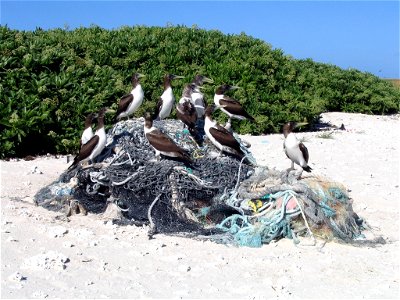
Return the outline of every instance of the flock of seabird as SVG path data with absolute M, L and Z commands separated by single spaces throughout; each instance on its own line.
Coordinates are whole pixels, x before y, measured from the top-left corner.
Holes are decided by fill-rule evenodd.
M 166 73 L 164 77 L 164 89 L 153 113 L 146 112 L 144 118 L 144 133 L 149 143 L 155 151 L 157 160 L 162 155 L 168 158 L 176 159 L 190 165 L 193 163 L 190 154 L 175 143 L 170 137 L 155 126 L 153 121 L 163 120 L 169 117 L 175 105 L 177 118 L 182 121 L 197 144 L 202 147 L 204 135 L 209 139 L 212 144 L 222 152 L 228 153 L 241 159 L 245 156 L 240 144 L 233 134 L 231 126 L 231 119 L 248 120 L 255 122 L 255 118 L 248 114 L 239 101 L 226 95 L 230 91 L 239 87 L 225 84 L 217 87 L 212 104 L 207 105 L 201 90 L 204 83 L 213 83 L 213 80 L 201 75 L 196 75 L 193 81 L 184 87 L 180 100 L 176 104 L 171 82 L 176 79 L 181 79 L 185 77 Z M 92 162 L 102 151 L 106 144 L 106 135 L 104 127 L 105 113 L 116 112 L 104 107 L 98 113 L 91 113 L 86 117 L 84 129 L 80 140 L 81 148 L 72 165 L 67 169 L 71 170 L 86 162 Z M 289 122 L 283 125 L 284 143 L 284 149 L 287 156 L 292 161 L 290 170 L 294 169 L 295 163 L 301 167 L 303 171 L 311 172 L 312 168 L 308 164 L 309 155 L 306 147 L 296 137 L 293 132 L 295 128 L 306 123 Z M 115 116 L 115 122 L 124 118 L 128 118 L 139 109 L 144 99 L 144 92 L 139 80 L 146 75 L 135 73 L 132 77 L 132 91 L 120 99 Z M 228 116 L 228 120 L 225 126 L 222 126 L 212 119 L 212 114 L 218 108 Z M 94 133 L 92 129 L 92 121 L 97 118 L 97 127 Z

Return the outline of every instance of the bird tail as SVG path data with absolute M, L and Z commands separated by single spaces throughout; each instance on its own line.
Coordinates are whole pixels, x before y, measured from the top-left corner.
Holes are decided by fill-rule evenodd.
M 189 154 L 188 152 L 184 151 L 181 153 L 182 155 L 180 159 L 182 163 L 183 162 L 187 168 L 196 169 L 195 164 L 193 160 Z
M 120 121 L 121 119 L 120 115 L 119 117 L 120 113 L 121 112 L 117 112 L 114 117 L 114 123 L 116 123 Z
M 77 155 L 74 159 L 73 163 L 69 166 L 67 170 L 68 172 L 74 169 L 75 169 L 75 166 L 76 168 L 79 162 L 78 159 Z
M 306 167 L 302 167 L 304 171 L 309 172 L 311 172 L 312 168 L 309 166 L 304 166 Z

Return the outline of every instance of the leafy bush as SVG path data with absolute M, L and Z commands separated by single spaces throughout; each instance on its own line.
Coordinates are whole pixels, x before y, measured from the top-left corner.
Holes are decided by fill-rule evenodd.
M 180 97 L 183 86 L 192 80 L 195 74 L 200 73 L 214 79 L 215 85 L 226 83 L 241 86 L 231 95 L 241 101 L 248 112 L 254 116 L 257 122 L 237 121 L 233 125 L 237 132 L 256 134 L 279 132 L 282 123 L 288 120 L 313 122 L 323 111 L 339 111 L 384 114 L 399 112 L 400 91 L 391 84 L 373 75 L 355 70 L 343 70 L 335 66 L 313 62 L 312 60 L 295 60 L 260 40 L 244 35 L 226 35 L 214 30 L 209 31 L 181 26 L 164 28 L 158 27 L 124 27 L 114 30 L 106 30 L 96 26 L 75 29 L 71 31 L 59 29 L 50 30 L 20 31 L 0 26 L 0 157 L 7 157 L 50 152 L 59 153 L 72 153 L 77 149 L 85 115 L 104 106 L 115 108 L 120 97 L 130 91 L 130 78 L 133 72 L 147 74 L 142 80 L 146 100 L 135 116 L 141 116 L 145 110 L 153 109 L 162 91 L 162 78 L 165 73 L 172 73 L 186 77 L 173 83 L 176 98 Z M 207 85 L 205 91 L 208 102 L 212 102 L 215 86 Z M 217 113 L 217 119 L 223 123 L 227 118 L 223 113 Z

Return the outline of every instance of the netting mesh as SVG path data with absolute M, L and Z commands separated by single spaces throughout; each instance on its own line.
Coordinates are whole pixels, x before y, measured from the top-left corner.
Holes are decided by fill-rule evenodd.
M 173 120 L 156 121 L 155 125 L 170 136 L 178 145 L 192 153 L 195 162 L 192 169 L 180 162 L 166 158 L 156 161 L 154 152 L 144 135 L 142 120 L 130 120 L 125 122 L 119 122 L 108 133 L 108 144 L 98 160 L 104 163 L 97 168 L 95 163 L 93 167 L 63 174 L 62 181 L 67 182 L 75 175 L 78 179 L 78 185 L 75 189 L 74 197 L 86 206 L 88 211 L 97 213 L 102 212 L 110 201 L 115 202 L 121 209 L 123 216 L 129 220 L 142 221 L 148 221 L 148 215 L 149 207 L 158 195 L 159 200 L 152 210 L 152 218 L 158 231 L 163 232 L 191 231 L 196 230 L 203 232 L 205 227 L 197 223 L 196 210 L 203 205 L 211 205 L 215 202 L 214 197 L 228 192 L 235 187 L 236 183 L 249 177 L 255 168 L 249 164 L 243 164 L 234 157 L 226 156 L 217 157 L 219 153 L 209 143 L 200 148 L 180 122 Z M 236 178 L 240 167 L 240 177 Z M 226 209 L 230 214 L 233 209 Z
M 59 210 L 66 198 L 78 202 L 88 211 L 94 213 L 102 213 L 112 204 L 119 212 L 123 220 L 136 224 L 150 223 L 151 232 L 174 233 L 188 233 L 192 236 L 206 236 L 218 242 L 232 242 L 238 245 L 257 247 L 283 237 L 293 238 L 296 242 L 299 236 L 313 236 L 313 231 L 320 237 L 329 239 L 335 237 L 347 242 L 362 238 L 363 222 L 353 211 L 351 201 L 343 186 L 313 177 L 306 180 L 297 181 L 295 174 L 257 166 L 249 150 L 242 143 L 242 147 L 247 156 L 241 161 L 235 157 L 222 155 L 206 140 L 202 147 L 198 146 L 180 121 L 172 120 L 157 121 L 154 125 L 166 133 L 181 147 L 190 152 L 195 163 L 189 167 L 180 162 L 166 158 L 156 160 L 153 150 L 144 135 L 142 118 L 117 123 L 107 134 L 107 146 L 94 164 L 61 175 L 60 180 L 37 195 L 38 203 L 50 209 Z M 56 195 L 53 202 L 48 200 L 49 194 Z

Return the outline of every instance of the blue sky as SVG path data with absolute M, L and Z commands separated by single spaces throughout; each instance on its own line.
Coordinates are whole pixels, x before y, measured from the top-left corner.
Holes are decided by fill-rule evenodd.
M 94 24 L 109 29 L 124 26 L 144 25 L 148 26 L 185 25 L 189 27 L 195 25 L 204 29 L 216 29 L 228 34 L 239 34 L 243 32 L 253 37 L 261 39 L 295 58 L 310 58 L 316 61 L 333 64 L 345 69 L 353 68 L 372 73 L 383 78 L 399 78 L 399 1 L 13 1 L 1 0 L 1 25 L 6 25 L 12 29 L 33 30 L 37 27 L 45 29 L 86 27 Z

